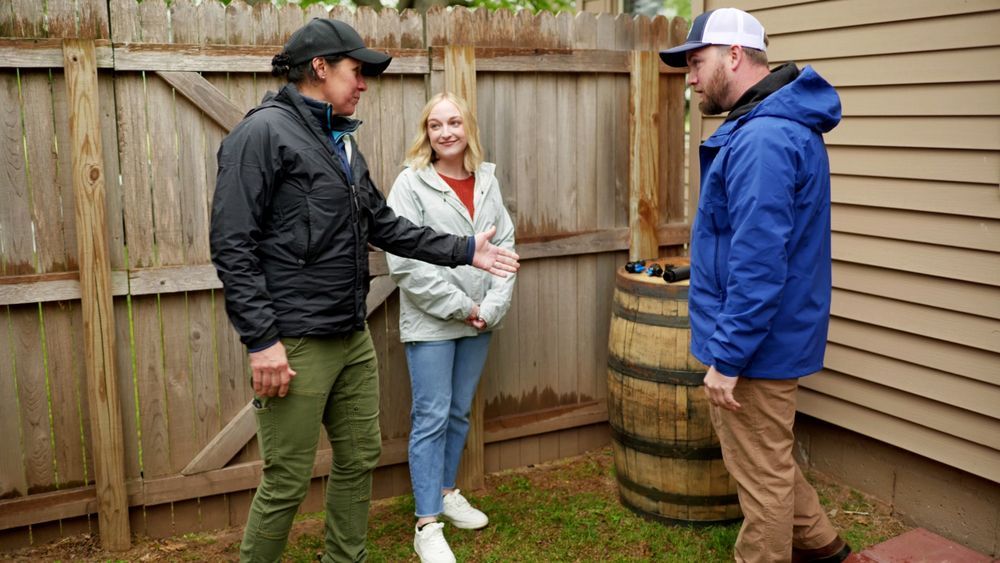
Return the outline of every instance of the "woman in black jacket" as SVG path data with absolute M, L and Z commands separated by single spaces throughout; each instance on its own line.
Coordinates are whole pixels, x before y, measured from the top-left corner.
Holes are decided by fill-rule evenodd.
M 277 561 L 281 555 L 294 516 L 310 483 L 320 424 L 325 426 L 335 457 L 327 485 L 325 561 L 363 561 L 372 472 L 380 454 L 378 379 L 375 354 L 365 321 L 365 301 L 368 289 L 368 242 L 395 254 L 447 266 L 470 264 L 501 276 L 518 269 L 517 255 L 488 243 L 496 228 L 472 237 L 459 237 L 416 226 L 392 212 L 370 178 L 368 167 L 353 138 L 362 122 L 349 118 L 366 88 L 365 78 L 379 75 L 388 67 L 392 57 L 366 48 L 357 32 L 343 21 L 316 18 L 295 32 L 272 62 L 273 73 L 289 81 L 277 94 L 269 93 L 221 143 L 211 225 L 212 260 L 223 283 L 227 313 L 249 352 L 260 446 L 264 463 L 262 480 L 252 503 L 241 549 L 241 561 Z

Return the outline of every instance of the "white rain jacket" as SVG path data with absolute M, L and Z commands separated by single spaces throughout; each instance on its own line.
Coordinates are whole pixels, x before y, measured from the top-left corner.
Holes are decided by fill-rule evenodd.
M 464 322 L 475 304 L 480 305 L 480 316 L 487 324 L 487 330 L 495 329 L 510 307 L 516 275 L 501 278 L 470 266 L 444 267 L 387 254 L 387 259 L 391 277 L 400 288 L 400 332 L 402 342 L 447 340 L 476 335 L 478 331 Z M 475 174 L 474 209 L 476 218 L 471 218 L 468 210 L 455 193 L 430 165 L 418 170 L 408 167 L 399 174 L 388 197 L 388 203 L 395 213 L 421 226 L 428 226 L 440 232 L 470 236 L 496 226 L 498 230 L 491 242 L 503 248 L 513 249 L 515 227 L 504 205 L 493 163 L 482 163 Z

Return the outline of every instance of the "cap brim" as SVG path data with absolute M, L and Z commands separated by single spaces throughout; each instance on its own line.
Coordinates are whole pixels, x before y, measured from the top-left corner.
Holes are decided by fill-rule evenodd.
M 710 45 L 710 43 L 698 42 L 688 42 L 660 52 L 660 58 L 665 64 L 672 67 L 681 68 L 687 66 L 686 53 L 690 51 L 698 49 Z
M 377 76 L 383 73 L 392 61 L 392 57 L 388 54 L 366 48 L 362 48 L 345 53 L 348 56 L 362 62 L 362 74 L 365 76 Z

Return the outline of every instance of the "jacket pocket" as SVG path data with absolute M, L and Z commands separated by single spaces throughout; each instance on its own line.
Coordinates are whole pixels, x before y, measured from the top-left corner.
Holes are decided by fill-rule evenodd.
M 310 211 L 308 203 L 304 202 L 293 223 L 292 234 L 292 250 L 296 257 L 303 262 L 308 261 L 310 254 L 312 233 Z
M 717 292 L 725 300 L 726 289 L 724 280 L 728 277 L 725 272 L 725 262 L 728 258 L 728 242 L 731 237 L 731 225 L 727 205 L 723 202 L 711 202 L 706 205 L 706 213 L 710 220 L 712 235 L 712 248 L 713 256 L 711 261 L 713 272 L 712 280 L 714 281 Z

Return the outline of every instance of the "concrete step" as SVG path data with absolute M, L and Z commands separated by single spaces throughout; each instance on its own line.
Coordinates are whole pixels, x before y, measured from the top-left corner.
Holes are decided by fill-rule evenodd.
M 856 563 L 997 563 L 997 560 L 956 543 L 922 528 L 917 528 L 887 541 L 866 549 L 848 560 Z

